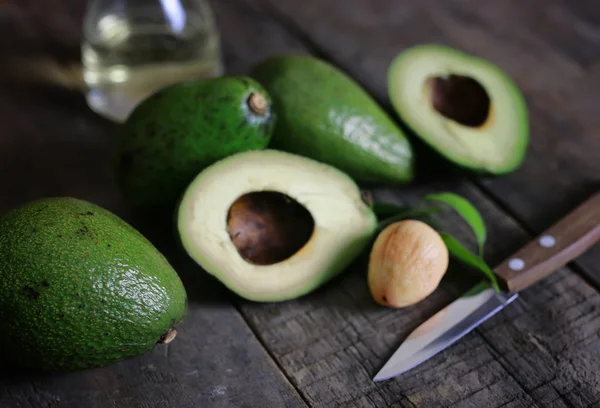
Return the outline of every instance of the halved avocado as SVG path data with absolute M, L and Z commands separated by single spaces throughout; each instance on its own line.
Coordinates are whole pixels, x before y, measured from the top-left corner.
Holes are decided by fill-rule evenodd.
M 514 171 L 524 160 L 529 140 L 529 123 L 526 102 L 516 83 L 497 66 L 486 60 L 449 47 L 435 44 L 425 44 L 412 47 L 402 52 L 392 61 L 388 73 L 388 89 L 391 102 L 401 119 L 428 145 L 451 162 L 479 173 L 499 175 Z
M 370 242 L 377 227 L 377 218 L 355 183 L 349 176 L 332 166 L 298 155 L 269 149 L 234 154 L 203 170 L 188 187 L 182 198 L 177 215 L 177 229 L 182 247 L 204 270 L 213 275 L 239 296 L 255 301 L 281 301 L 295 298 L 310 292 L 340 273 L 357 257 Z

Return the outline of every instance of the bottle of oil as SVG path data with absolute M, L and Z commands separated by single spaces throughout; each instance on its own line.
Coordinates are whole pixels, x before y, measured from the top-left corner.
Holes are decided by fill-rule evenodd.
M 87 100 L 90 107 L 101 115 L 118 122 L 124 121 L 135 106 L 155 91 L 170 84 L 190 79 L 220 76 L 223 72 L 220 38 L 213 13 L 207 0 L 90 0 L 84 20 L 82 52 L 84 79 L 87 85 Z

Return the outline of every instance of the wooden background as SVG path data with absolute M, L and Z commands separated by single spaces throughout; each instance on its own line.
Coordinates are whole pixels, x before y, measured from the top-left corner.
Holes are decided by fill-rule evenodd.
M 600 407 L 600 249 L 598 245 L 572 264 L 522 293 L 517 301 L 456 344 L 405 375 L 383 383 L 372 383 L 371 378 L 411 330 L 457 295 L 457 285 L 445 283 L 430 298 L 408 309 L 392 310 L 375 306 L 367 289 L 364 265 L 359 262 L 349 272 L 307 297 L 280 304 L 252 304 L 229 294 L 163 241 L 152 226 L 141 226 L 170 258 L 182 275 L 190 295 L 190 310 L 176 341 L 147 355 L 105 368 L 58 376 L 30 376 L 5 368 L 0 378 L 0 407 L 69 408 L 124 407 L 326 407 Z M 482 212 L 491 232 L 485 256 L 494 265 L 600 188 L 600 4 L 595 0 L 330 0 L 214 0 L 214 6 L 222 33 L 227 73 L 241 74 L 265 57 L 280 53 L 311 53 L 333 62 L 358 80 L 391 112 L 386 91 L 386 68 L 393 57 L 405 47 L 422 42 L 437 42 L 454 46 L 491 60 L 507 71 L 525 92 L 530 110 L 532 137 L 526 162 L 515 174 L 500 178 L 480 178 L 434 173 L 411 188 L 377 191 L 378 197 L 411 204 L 429 191 L 451 190 L 467 196 Z M 80 92 L 67 87 L 36 85 L 25 69 L 14 70 L 10 62 L 19 56 L 49 64 L 44 74 L 69 84 L 69 79 L 53 74 L 52 63 L 65 67 L 78 59 L 83 2 L 72 0 L 4 0 L 0 2 L 0 212 L 41 196 L 69 195 L 93 201 L 136 223 L 116 188 L 110 165 L 115 138 L 114 126 L 89 111 Z M 471 239 L 468 228 L 449 211 L 443 218 L 443 226 L 463 240 Z

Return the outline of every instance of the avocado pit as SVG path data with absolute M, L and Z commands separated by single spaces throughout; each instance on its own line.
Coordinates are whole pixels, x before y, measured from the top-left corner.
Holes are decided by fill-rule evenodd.
M 258 191 L 245 194 L 236 199 L 229 209 L 227 219 L 228 233 L 239 254 L 247 261 L 256 265 L 269 265 L 284 261 L 300 250 L 310 239 L 313 233 L 315 222 L 309 211 L 294 199 L 283 193 L 272 191 Z
M 442 115 L 459 123 L 465 126 L 472 127 L 480 127 L 485 124 L 489 116 L 491 104 L 489 96 L 483 86 L 473 78 L 466 76 L 452 74 L 446 77 L 437 76 L 428 78 L 425 84 L 425 90 L 430 102 L 434 109 Z

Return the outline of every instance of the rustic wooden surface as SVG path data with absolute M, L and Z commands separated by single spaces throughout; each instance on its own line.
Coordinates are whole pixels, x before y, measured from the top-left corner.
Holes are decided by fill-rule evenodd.
M 33 376 L 4 369 L 0 379 L 0 407 L 435 407 L 600 407 L 600 246 L 523 292 L 517 301 L 456 344 L 403 376 L 378 384 L 370 380 L 402 340 L 415 327 L 475 281 L 454 269 L 433 296 L 410 308 L 392 311 L 374 305 L 366 286 L 364 260 L 359 260 L 347 273 L 305 298 L 279 304 L 256 304 L 236 298 L 202 275 L 164 241 L 156 240 L 181 273 L 190 294 L 190 311 L 175 342 L 148 355 L 101 369 L 59 376 Z M 266 56 L 282 53 L 313 53 L 338 65 L 358 80 L 389 110 L 385 79 L 387 64 L 404 47 L 429 40 L 449 44 L 489 58 L 510 73 L 525 92 L 531 111 L 532 139 L 526 162 L 516 173 L 500 178 L 477 178 L 458 175 L 436 180 L 437 173 L 412 188 L 378 190 L 376 196 L 401 203 L 412 203 L 429 191 L 451 190 L 467 196 L 482 212 L 491 233 L 485 254 L 492 265 L 499 262 L 600 187 L 600 109 L 600 8 L 596 1 L 554 0 L 517 1 L 513 0 L 376 0 L 312 1 L 278 0 L 226 0 L 213 2 L 222 32 L 228 73 L 241 73 Z M 94 201 L 136 223 L 117 191 L 109 165 L 114 141 L 114 127 L 88 110 L 80 93 L 60 87 L 38 86 L 15 79 L 14 72 L 0 68 L 0 158 L 1 212 L 33 198 L 52 195 L 70 195 Z M 38 0 L 0 2 L 0 62 L 17 55 L 49 59 L 65 64 L 78 57 L 82 2 Z M 437 217 L 442 226 L 466 241 L 470 232 L 452 212 Z

